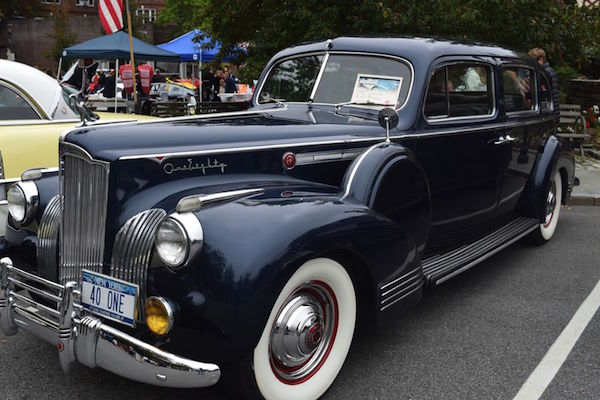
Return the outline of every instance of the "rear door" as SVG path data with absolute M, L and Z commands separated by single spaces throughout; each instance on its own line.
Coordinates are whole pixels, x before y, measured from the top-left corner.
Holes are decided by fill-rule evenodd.
M 430 236 L 426 250 L 426 256 L 442 252 L 478 238 L 493 226 L 505 155 L 500 152 L 495 144 L 504 133 L 504 126 L 498 113 L 495 94 L 497 83 L 492 60 L 474 59 L 447 60 L 438 65 L 431 74 L 423 106 L 424 124 L 416 133 L 417 138 L 416 154 L 426 171 L 430 186 L 432 209 Z
M 505 152 L 509 160 L 503 174 L 503 180 L 499 197 L 498 216 L 507 218 L 516 213 L 516 207 L 534 166 L 543 137 L 544 133 L 552 124 L 552 104 L 551 95 L 546 77 L 540 74 L 531 66 L 509 62 L 502 65 L 502 78 L 503 116 L 505 123 L 505 135 L 499 146 L 499 150 Z

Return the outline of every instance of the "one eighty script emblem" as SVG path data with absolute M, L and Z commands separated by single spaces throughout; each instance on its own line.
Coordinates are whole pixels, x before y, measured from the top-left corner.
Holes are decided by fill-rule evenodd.
M 228 164 L 222 163 L 215 159 L 211 163 L 211 159 L 207 157 L 205 162 L 200 163 L 198 162 L 194 162 L 192 158 L 188 158 L 186 163 L 179 165 L 168 162 L 163 165 L 163 171 L 169 175 L 175 172 L 201 170 L 203 175 L 206 175 L 206 170 L 216 169 L 220 169 L 221 173 L 224 173 Z

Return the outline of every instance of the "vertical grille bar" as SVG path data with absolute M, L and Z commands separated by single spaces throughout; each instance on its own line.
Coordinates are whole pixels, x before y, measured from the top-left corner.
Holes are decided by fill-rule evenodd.
M 60 231 L 60 264 L 59 281 L 63 284 L 72 280 L 79 281 L 81 274 L 81 269 L 86 269 L 96 272 L 102 273 L 105 242 L 106 216 L 107 210 L 109 163 L 92 159 L 90 155 L 81 148 L 65 143 L 60 143 L 61 154 L 60 171 L 62 178 L 61 190 L 62 198 L 62 223 Z

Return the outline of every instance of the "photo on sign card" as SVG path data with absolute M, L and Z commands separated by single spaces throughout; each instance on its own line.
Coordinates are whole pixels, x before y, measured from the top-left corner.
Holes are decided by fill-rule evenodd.
M 395 107 L 397 102 L 402 85 L 403 77 L 358 74 L 351 100 L 352 103 L 369 104 Z

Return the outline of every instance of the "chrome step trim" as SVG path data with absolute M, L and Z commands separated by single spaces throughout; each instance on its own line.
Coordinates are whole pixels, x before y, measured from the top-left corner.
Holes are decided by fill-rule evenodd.
M 503 226 L 497 230 L 474 242 L 453 250 L 447 253 L 434 255 L 427 259 L 423 260 L 422 266 L 425 277 L 426 283 L 438 285 L 467 270 L 481 262 L 525 236 L 537 228 L 540 222 L 536 219 L 520 217 Z

